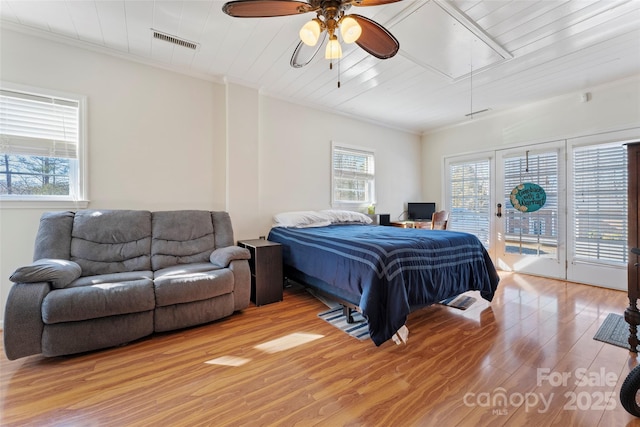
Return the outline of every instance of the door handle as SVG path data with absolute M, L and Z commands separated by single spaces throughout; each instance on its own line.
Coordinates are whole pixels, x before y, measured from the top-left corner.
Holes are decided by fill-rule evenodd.
M 497 211 L 496 216 L 500 218 L 501 216 L 502 218 L 502 205 L 503 204 L 499 203 L 497 205 Z

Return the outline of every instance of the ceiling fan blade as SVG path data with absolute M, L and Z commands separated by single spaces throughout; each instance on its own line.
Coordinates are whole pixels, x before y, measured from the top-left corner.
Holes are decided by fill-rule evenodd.
M 251 17 L 274 17 L 300 14 L 316 10 L 317 8 L 304 1 L 290 0 L 236 0 L 225 3 L 222 8 L 223 12 L 233 17 L 240 17 L 244 18 Z
M 355 14 L 350 14 L 358 23 L 362 29 L 362 33 L 356 42 L 359 46 L 370 54 L 380 59 L 387 59 L 393 57 L 399 49 L 399 42 L 391 33 L 379 24 L 372 20 L 363 16 Z
M 301 41 L 297 45 L 291 58 L 290 63 L 291 67 L 296 68 L 301 68 L 305 66 L 311 62 L 311 61 L 317 54 L 324 43 L 327 33 L 323 32 L 320 37 L 316 45 L 312 47 L 305 44 Z
M 402 0 L 352 0 L 351 5 L 360 7 L 361 6 L 376 6 L 393 3 L 397 2 Z

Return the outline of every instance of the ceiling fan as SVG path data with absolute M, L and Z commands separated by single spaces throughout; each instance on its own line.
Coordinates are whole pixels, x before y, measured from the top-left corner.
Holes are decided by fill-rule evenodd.
M 344 14 L 352 6 L 377 6 L 397 2 L 402 0 L 310 0 L 306 1 L 292 0 L 236 0 L 225 3 L 222 8 L 223 12 L 233 17 L 247 18 L 272 17 L 302 14 L 310 12 L 316 12 L 316 16 L 302 27 L 299 34 L 301 39 L 293 53 L 290 62 L 292 67 L 299 68 L 308 64 L 317 53 L 328 35 L 329 39 L 325 52 L 325 59 L 338 59 L 342 57 L 342 49 L 337 36 L 339 28 L 342 40 L 346 43 L 355 43 L 368 53 L 380 59 L 387 59 L 392 57 L 399 51 L 399 42 L 391 33 L 382 26 L 369 18 L 356 14 Z

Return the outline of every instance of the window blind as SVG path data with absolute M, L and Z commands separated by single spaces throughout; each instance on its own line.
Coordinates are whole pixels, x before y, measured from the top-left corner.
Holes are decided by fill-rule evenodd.
M 77 101 L 41 96 L 5 90 L 0 90 L 0 153 L 7 154 L 64 158 L 77 158 L 78 154 L 79 128 L 79 105 Z
M 451 206 L 449 229 L 466 232 L 476 235 L 486 248 L 489 248 L 490 212 L 490 160 L 478 160 L 450 165 L 449 170 L 449 180 L 450 208 Z
M 628 181 L 626 151 L 619 143 L 593 146 L 578 147 L 573 150 L 573 184 L 574 188 L 573 205 L 573 234 L 575 249 L 574 259 L 591 262 L 598 261 L 620 263 L 627 263 L 627 186 Z
M 506 252 L 549 258 L 558 258 L 559 220 L 558 216 L 559 202 L 558 170 L 559 166 L 559 156 L 557 151 L 548 151 L 536 153 L 527 151 L 523 154 L 504 159 L 504 189 L 503 197 L 505 233 L 504 238 Z M 533 212 L 522 212 L 512 206 L 510 198 L 511 193 L 518 185 L 529 182 L 538 185 L 544 189 L 546 196 L 546 201 L 543 207 Z
M 334 146 L 332 154 L 333 182 L 333 201 L 339 203 L 361 203 L 363 204 L 374 203 L 375 162 L 374 153 L 367 151 L 338 146 Z

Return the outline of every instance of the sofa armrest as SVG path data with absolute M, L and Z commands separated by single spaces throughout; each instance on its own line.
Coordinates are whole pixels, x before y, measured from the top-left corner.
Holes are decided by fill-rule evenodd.
M 242 310 L 249 306 L 251 294 L 251 272 L 248 260 L 235 260 L 230 262 L 229 269 L 234 273 L 234 288 L 233 292 L 234 298 L 234 311 Z
M 33 262 L 29 265 L 18 268 L 10 277 L 10 280 L 15 283 L 29 283 L 50 282 L 53 288 L 63 288 L 67 286 L 72 282 L 80 277 L 82 272 L 81 266 L 71 260 L 57 259 L 50 259 L 44 258 Z
M 247 260 L 251 258 L 250 250 L 236 246 L 228 246 L 215 249 L 210 256 L 210 262 L 215 265 L 222 268 L 227 268 L 232 261 L 237 260 Z
M 9 293 L 5 309 L 4 328 L 3 334 L 5 354 L 9 360 L 13 360 L 30 355 L 42 353 L 42 337 L 44 326 L 41 313 L 42 302 L 51 289 L 50 284 L 46 282 L 38 283 L 18 283 L 13 285 Z

